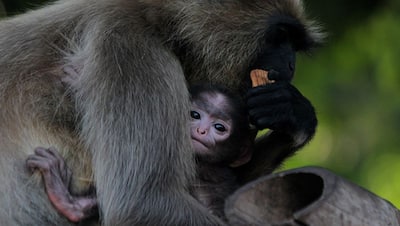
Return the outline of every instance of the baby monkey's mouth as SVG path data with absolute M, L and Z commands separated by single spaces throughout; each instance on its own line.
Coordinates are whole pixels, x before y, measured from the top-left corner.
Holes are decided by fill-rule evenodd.
M 191 137 L 193 146 L 201 145 L 202 147 L 203 148 L 208 150 L 209 149 L 208 144 L 199 139 L 195 137 Z

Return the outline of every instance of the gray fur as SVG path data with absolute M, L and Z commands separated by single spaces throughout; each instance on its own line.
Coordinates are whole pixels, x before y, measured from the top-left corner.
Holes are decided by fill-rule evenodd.
M 181 122 L 188 119 L 189 101 L 186 82 L 210 81 L 225 84 L 233 89 L 240 89 L 248 66 L 258 48 L 263 46 L 261 36 L 268 26 L 268 17 L 275 13 L 283 13 L 302 21 L 314 36 L 318 34 L 304 17 L 302 8 L 298 0 L 207 1 L 169 0 L 60 0 L 49 6 L 0 22 L 0 194 L 0 225 L 71 225 L 64 218 L 58 215 L 48 202 L 38 173 L 32 176 L 24 167 L 25 158 L 38 146 L 55 146 L 61 153 L 73 171 L 74 180 L 70 188 L 78 194 L 88 190 L 93 179 L 100 207 L 100 217 L 102 225 L 217 225 L 222 224 L 191 198 L 185 189 L 195 172 L 186 124 Z M 63 66 L 77 62 L 83 65 L 77 82 L 68 87 L 61 83 Z M 176 47 L 185 45 L 185 50 Z

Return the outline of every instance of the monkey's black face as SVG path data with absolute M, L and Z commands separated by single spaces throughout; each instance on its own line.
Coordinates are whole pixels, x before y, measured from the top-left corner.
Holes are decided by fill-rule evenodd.
M 313 48 L 316 44 L 308 34 L 304 26 L 292 18 L 281 16 L 273 16 L 270 18 L 271 24 L 268 30 L 266 31 L 264 40 L 266 44 L 264 46 L 257 55 L 250 69 L 263 69 L 269 71 L 269 79 L 279 81 L 285 81 L 290 82 L 293 78 L 295 70 L 296 58 L 296 52 L 301 51 L 307 51 Z
M 267 48 L 267 50 L 262 53 L 258 58 L 252 67 L 252 69 L 261 69 L 269 71 L 269 79 L 279 81 L 291 81 L 294 75 L 296 60 L 296 53 L 293 48 L 290 42 L 284 42 L 277 45 L 272 45 Z
M 210 82 L 224 85 L 232 90 L 243 92 L 250 86 L 249 72 L 254 69 L 262 69 L 270 71 L 270 76 L 275 76 L 273 80 L 290 82 L 294 76 L 296 56 L 296 52 L 309 50 L 318 44 L 322 35 L 318 34 L 317 28 L 311 28 L 306 24 L 307 20 L 301 17 L 302 12 L 297 9 L 301 3 L 296 0 L 259 0 L 233 1 L 199 1 L 210 4 L 200 4 L 193 6 L 201 8 L 195 14 L 191 11 L 181 10 L 187 19 L 185 23 L 176 28 L 179 34 L 185 34 L 168 39 L 174 52 L 182 64 L 188 83 Z M 236 7 L 240 6 L 240 10 Z

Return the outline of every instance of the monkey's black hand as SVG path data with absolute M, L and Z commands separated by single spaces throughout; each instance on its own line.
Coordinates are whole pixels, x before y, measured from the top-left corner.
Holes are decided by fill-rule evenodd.
M 299 132 L 306 133 L 307 136 L 311 136 L 314 134 L 317 123 L 316 115 L 313 107 L 309 100 L 302 95 L 294 86 L 287 82 L 282 81 L 262 86 L 251 88 L 247 94 L 247 102 L 250 120 L 259 130 L 267 128 L 277 131 L 293 135 L 297 134 Z

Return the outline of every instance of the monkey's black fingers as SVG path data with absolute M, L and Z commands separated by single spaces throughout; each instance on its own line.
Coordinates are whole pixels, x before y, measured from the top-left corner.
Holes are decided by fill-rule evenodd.
M 276 120 L 276 117 L 261 117 L 263 118 L 258 118 L 254 123 L 259 130 L 267 128 L 270 129 L 283 132 L 286 132 L 288 128 L 292 128 L 289 126 L 292 124 L 289 120 L 285 120 L 279 121 L 281 120 Z
M 282 88 L 282 84 L 276 83 L 266 85 L 258 86 L 251 88 L 247 91 L 246 98 L 249 98 L 254 95 L 258 95 L 264 93 L 268 93 L 275 92 L 275 90 L 278 90 Z
M 249 109 L 249 116 L 256 119 L 261 117 L 265 117 L 272 116 L 279 118 L 284 118 L 292 114 L 293 111 L 291 105 L 288 103 L 279 103 L 272 106 L 262 107 Z
M 253 97 L 247 100 L 247 107 L 250 111 L 254 110 L 259 109 L 273 108 L 278 107 L 277 110 L 279 110 L 279 106 L 284 105 L 289 105 L 290 103 L 290 97 L 287 95 L 282 93 L 277 95 L 273 94 L 267 95 L 268 94 Z
M 249 109 L 258 108 L 265 108 L 272 107 L 276 105 L 283 104 L 288 104 L 290 100 L 290 97 L 285 94 L 281 93 L 276 95 L 275 94 L 267 95 L 262 95 L 253 97 L 247 100 L 247 106 Z
M 267 128 L 275 130 L 278 129 L 278 130 L 282 129 L 287 126 L 290 122 L 294 120 L 292 116 L 291 110 L 289 108 L 288 112 L 284 112 L 273 110 L 264 109 L 256 112 L 251 115 L 250 116 L 250 120 L 253 125 L 255 125 L 258 130 L 261 130 Z M 286 107 L 281 108 L 285 110 Z
M 273 121 L 275 121 L 270 118 L 271 117 L 262 117 L 264 118 L 260 118 L 256 120 L 254 120 L 253 125 L 255 125 L 255 127 L 259 130 L 268 129 L 266 128 L 274 130 L 275 128 Z
M 268 79 L 271 80 L 278 81 L 282 81 L 282 77 L 280 75 L 279 77 L 279 72 L 276 71 L 272 69 L 268 70 Z
M 276 82 L 268 84 L 251 88 L 247 91 L 246 98 L 251 98 L 249 97 L 256 96 L 261 94 L 272 93 L 277 92 L 281 90 L 288 90 L 291 85 L 290 83 L 284 82 Z

